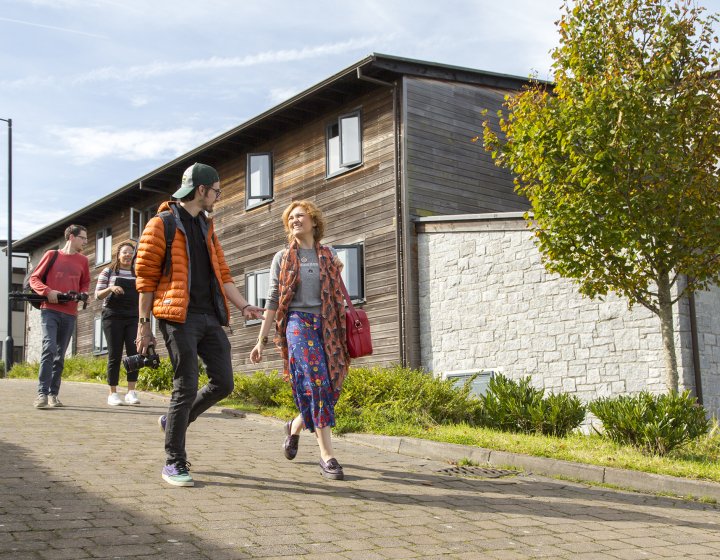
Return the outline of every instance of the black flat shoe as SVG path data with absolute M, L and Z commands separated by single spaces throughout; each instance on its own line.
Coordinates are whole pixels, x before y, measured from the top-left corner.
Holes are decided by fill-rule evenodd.
M 292 435 L 291 429 L 293 420 L 291 420 L 286 423 L 284 428 L 286 436 L 283 446 L 284 453 L 285 457 L 289 460 L 293 460 L 297 454 L 298 450 L 299 440 L 299 435 Z
M 320 459 L 320 466 L 322 475 L 327 478 L 335 480 L 344 480 L 344 474 L 342 466 L 338 462 L 335 458 L 331 458 L 327 463 Z

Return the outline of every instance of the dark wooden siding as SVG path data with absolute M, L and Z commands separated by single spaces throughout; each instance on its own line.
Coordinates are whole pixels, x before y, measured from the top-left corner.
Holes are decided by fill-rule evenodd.
M 391 92 L 385 89 L 380 89 L 339 107 L 331 113 L 320 115 L 297 130 L 253 147 L 249 152 L 271 152 L 273 156 L 274 180 L 274 200 L 268 204 L 245 211 L 246 152 L 218 167 L 223 194 L 215 214 L 217 231 L 232 273 L 241 292 L 245 295 L 245 274 L 269 268 L 273 256 L 286 242 L 281 218 L 282 212 L 292 200 L 310 199 L 323 210 L 327 224 L 324 242 L 331 244 L 364 243 L 366 310 L 372 322 L 374 354 L 355 363 L 388 364 L 399 360 L 399 347 L 397 304 L 397 283 L 396 234 L 394 225 L 395 205 L 395 157 Z M 361 110 L 363 131 L 363 166 L 326 180 L 325 127 L 341 114 L 357 109 Z M 259 366 L 250 363 L 248 357 L 259 333 L 259 324 L 246 326 L 238 311 L 233 310 L 231 341 L 235 371 L 248 372 L 283 368 L 280 356 L 271 344 L 267 349 L 264 362 Z
M 221 177 L 222 196 L 214 214 L 217 233 L 237 286 L 245 295 L 245 274 L 269 268 L 273 256 L 286 242 L 281 219 L 282 212 L 292 200 L 311 199 L 323 210 L 327 223 L 324 242 L 331 244 L 363 243 L 364 247 L 366 311 L 371 319 L 374 349 L 372 356 L 357 360 L 356 364 L 390 364 L 400 360 L 399 335 L 395 211 L 395 145 L 392 92 L 385 88 L 378 89 L 338 106 L 333 112 L 320 115 L 295 130 L 259 144 L 216 165 Z M 363 165 L 330 179 L 326 179 L 325 129 L 327 125 L 340 115 L 359 108 L 362 115 L 363 143 Z M 250 363 L 248 357 L 259 333 L 259 323 L 246 325 L 238 310 L 233 307 L 230 336 L 234 371 L 247 373 L 259 370 L 282 369 L 281 359 L 272 345 L 267 348 L 264 362 L 259 366 Z M 245 211 L 246 153 L 273 152 L 274 201 Z M 113 230 L 113 255 L 120 242 L 129 238 L 130 207 L 120 209 L 101 222 L 87 224 L 89 242 L 84 254 L 89 258 L 91 277 L 90 294 L 94 293 L 97 277 L 105 265 L 95 267 L 95 240 L 98 230 L 109 226 Z M 79 311 L 77 327 L 77 353 L 89 355 L 93 350 L 93 320 L 101 311 L 101 302 L 92 300 L 85 311 Z M 152 195 L 135 207 L 142 208 L 163 201 L 162 195 Z M 158 353 L 166 355 L 161 335 L 158 331 Z
M 482 142 L 473 143 L 472 138 L 482 134 L 483 108 L 488 110 L 488 118 L 494 119 L 507 91 L 478 86 L 407 77 L 405 81 L 406 95 L 406 177 L 411 217 L 453 214 L 483 213 L 527 210 L 528 202 L 514 193 L 512 176 L 506 171 L 495 166 L 488 152 L 483 149 Z
M 96 236 L 98 231 L 110 227 L 112 231 L 112 256 L 114 257 L 121 242 L 129 240 L 130 234 L 130 206 L 120 209 L 115 213 L 107 216 L 105 220 L 90 224 L 81 224 L 88 227 L 88 244 L 82 253 L 88 257 L 91 279 L 89 293 L 91 297 L 87 309 L 78 311 L 76 331 L 77 335 L 76 346 L 76 353 L 89 355 L 93 354 L 94 330 L 94 318 L 101 315 L 102 301 L 96 300 L 94 296 L 98 275 L 109 264 L 96 265 Z M 144 200 L 133 207 L 137 209 L 145 208 L 153 204 L 157 205 L 165 199 L 160 195 L 148 192 Z M 158 352 L 163 353 L 165 350 L 159 330 L 156 334 L 158 341 Z

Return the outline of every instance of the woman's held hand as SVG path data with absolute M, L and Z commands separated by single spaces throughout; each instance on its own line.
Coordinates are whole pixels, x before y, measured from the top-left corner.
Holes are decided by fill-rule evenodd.
M 258 342 L 252 350 L 250 354 L 250 359 L 252 363 L 258 363 L 262 360 L 263 352 L 263 345 Z

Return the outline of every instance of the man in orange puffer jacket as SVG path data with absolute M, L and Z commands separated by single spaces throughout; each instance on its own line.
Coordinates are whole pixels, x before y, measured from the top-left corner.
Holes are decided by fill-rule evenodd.
M 161 217 L 155 216 L 147 224 L 139 242 L 135 268 L 139 298 L 139 321 L 137 350 L 147 356 L 149 346 L 156 345 L 151 329 L 151 312 L 156 317 L 175 371 L 172 396 L 167 414 L 157 420 L 165 433 L 166 464 L 162 471 L 162 479 L 175 486 L 193 486 L 185 449 L 185 437 L 188 425 L 202 413 L 232 392 L 233 380 L 230 343 L 223 327 L 229 325 L 229 299 L 248 318 L 259 318 L 264 310 L 247 303 L 233 282 L 224 254 L 215 234 L 213 221 L 206 215 L 212 212 L 221 192 L 218 172 L 208 165 L 195 163 L 184 172 L 180 188 L 173 195 L 179 202 L 164 202 L 158 211 L 172 211 L 176 225 L 176 232 L 171 247 L 171 269 L 167 276 L 163 275 L 166 247 L 164 224 Z M 205 362 L 209 383 L 198 393 L 198 356 Z

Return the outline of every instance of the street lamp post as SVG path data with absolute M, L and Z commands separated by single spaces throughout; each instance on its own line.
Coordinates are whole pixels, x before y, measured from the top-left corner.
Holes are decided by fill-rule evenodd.
M 12 335 L 12 301 L 9 296 L 12 289 L 12 274 L 13 270 L 12 261 L 13 257 L 12 250 L 12 119 L 0 119 L 2 121 L 6 122 L 8 126 L 8 223 L 7 246 L 7 288 L 8 292 L 7 297 L 7 335 L 4 348 L 5 366 L 5 377 L 13 364 L 14 343 Z

